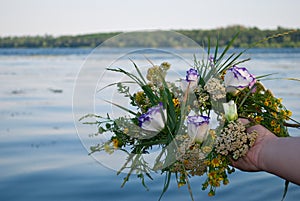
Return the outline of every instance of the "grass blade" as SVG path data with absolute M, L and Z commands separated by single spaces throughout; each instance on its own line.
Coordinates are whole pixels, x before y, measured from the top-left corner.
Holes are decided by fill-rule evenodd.
M 287 179 L 285 182 L 285 186 L 282 199 L 280 200 L 283 201 L 285 198 L 288 190 L 289 182 Z
M 171 172 L 166 172 L 165 181 L 163 190 L 160 196 L 158 201 L 160 201 L 162 197 L 167 190 L 169 186 L 171 177 Z
M 127 112 L 136 116 L 137 116 L 137 113 L 133 112 L 133 111 L 126 108 L 118 104 L 114 103 L 110 101 L 104 100 L 104 101 L 113 105 Z

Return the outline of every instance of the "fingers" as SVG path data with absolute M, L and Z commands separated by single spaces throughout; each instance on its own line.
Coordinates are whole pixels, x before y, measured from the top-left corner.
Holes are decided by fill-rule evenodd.
M 247 119 L 243 118 L 239 118 L 239 119 L 241 122 L 242 123 L 245 125 L 250 123 L 251 122 Z
M 243 171 L 254 172 L 259 171 L 259 170 L 256 166 L 251 160 L 249 157 L 245 156 L 245 157 L 240 158 L 237 160 L 231 160 L 231 162 L 232 166 L 239 169 Z

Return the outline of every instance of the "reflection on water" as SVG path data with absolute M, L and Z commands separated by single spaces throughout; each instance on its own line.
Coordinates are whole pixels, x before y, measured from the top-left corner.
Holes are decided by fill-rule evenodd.
M 72 108 L 72 97 L 75 78 L 86 57 L 90 50 L 82 49 L 53 50 L 49 48 L 42 53 L 35 49 L 15 49 L 5 50 L 1 49 L 0 54 L 0 144 L 0 200 L 99 200 L 103 201 L 118 200 L 157 200 L 161 192 L 164 181 L 164 177 L 159 174 L 154 176 L 154 181 L 148 180 L 150 191 L 146 191 L 134 176 L 122 190 L 120 187 L 125 174 L 117 176 L 115 172 L 102 166 L 90 156 L 81 143 L 74 126 Z M 265 173 L 247 173 L 238 171 L 230 176 L 230 185 L 218 189 L 216 197 L 210 198 L 201 189 L 202 179 L 192 178 L 192 185 L 196 200 L 245 200 L 280 200 L 283 189 L 284 181 L 272 175 Z M 300 49 L 286 49 L 277 51 L 264 50 L 252 51 L 247 55 L 252 57 L 251 61 L 246 64 L 250 71 L 257 75 L 277 72 L 273 77 L 291 77 L 300 78 Z M 300 82 L 276 80 L 264 81 L 266 87 L 272 88 L 275 94 L 284 99 L 284 104 L 294 112 L 295 119 L 300 119 L 300 108 L 299 104 L 300 92 Z M 168 191 L 162 200 L 189 200 L 189 195 L 185 186 L 179 189 L 173 180 Z M 300 187 L 291 184 L 286 201 L 300 200 Z M 109 51 L 105 57 L 114 58 L 114 53 L 118 50 L 114 49 Z M 291 134 L 296 136 L 300 134 L 299 130 L 291 130 Z M 101 110 L 106 108 L 98 106 Z

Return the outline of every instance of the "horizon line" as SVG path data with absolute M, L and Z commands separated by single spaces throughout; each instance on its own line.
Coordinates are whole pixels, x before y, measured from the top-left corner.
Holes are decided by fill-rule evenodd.
M 255 28 L 262 31 L 270 30 L 272 31 L 280 29 L 300 30 L 300 27 L 286 27 L 278 25 L 276 28 L 260 28 L 257 26 L 248 26 L 237 24 L 235 25 L 217 26 L 213 28 L 182 28 L 168 29 L 150 28 L 138 29 L 126 30 L 120 31 L 122 30 L 101 31 L 97 31 L 93 32 L 94 31 L 82 33 L 72 33 L 53 34 L 43 33 L 45 34 L 26 34 L 16 35 L 12 34 L 8 35 L 1 35 L 1 32 L 0 34 L 0 38 L 11 38 L 32 37 L 47 37 L 45 36 L 57 38 L 62 37 L 67 37 L 82 36 L 87 35 L 102 34 L 123 33 L 129 32 L 150 31 L 160 31 L 158 30 L 165 31 L 194 31 L 198 30 L 203 31 L 217 30 L 226 28 L 241 27 L 248 29 Z

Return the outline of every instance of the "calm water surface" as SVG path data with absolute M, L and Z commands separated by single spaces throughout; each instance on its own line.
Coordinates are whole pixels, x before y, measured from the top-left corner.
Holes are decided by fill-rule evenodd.
M 116 172 L 102 166 L 90 156 L 78 137 L 73 118 L 72 105 L 72 97 L 75 79 L 91 50 L 87 49 L 0 49 L 0 201 L 41 201 L 66 200 L 79 201 L 83 200 L 116 201 L 136 201 L 141 200 L 150 201 L 157 200 L 161 192 L 164 178 L 158 174 L 154 176 L 154 181 L 147 182 L 151 190 L 147 191 L 140 185 L 140 181 L 133 176 L 125 188 L 120 188 L 124 174 L 116 177 Z M 224 201 L 241 200 L 247 201 L 254 200 L 281 200 L 284 182 L 283 180 L 267 173 L 247 173 L 238 171 L 230 176 L 230 185 L 219 188 L 215 197 L 207 197 L 206 192 L 201 191 L 201 185 L 202 179 L 192 178 L 192 185 L 196 200 L 220 200 Z M 272 77 L 289 77 L 300 78 L 300 49 L 261 49 L 257 50 L 253 49 L 247 55 L 253 58 L 246 65 L 253 74 L 260 75 L 271 73 L 279 73 Z M 263 82 L 266 86 L 271 88 L 276 95 L 284 99 L 284 104 L 294 112 L 295 119 L 300 119 L 300 82 L 277 80 Z M 168 191 L 163 198 L 164 201 L 189 200 L 189 195 L 185 187 L 178 189 L 175 182 L 172 182 Z M 300 186 L 290 185 L 286 201 L 295 201 L 300 199 Z M 106 51 L 105 58 L 114 58 L 118 50 L 114 49 Z M 290 134 L 295 136 L 300 135 L 299 130 L 291 130 Z M 181 54 L 189 53 L 188 50 L 175 50 Z M 158 60 L 162 60 L 159 55 L 156 55 Z

